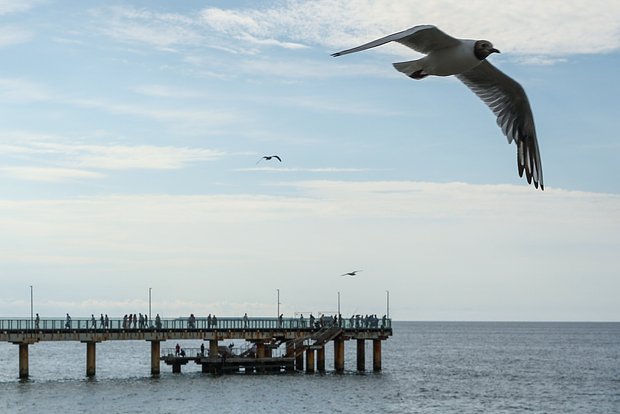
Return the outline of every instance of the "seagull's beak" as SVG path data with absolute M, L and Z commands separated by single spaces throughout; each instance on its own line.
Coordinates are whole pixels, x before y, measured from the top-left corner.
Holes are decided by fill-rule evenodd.
M 498 49 L 494 48 L 492 48 L 491 50 L 490 48 L 490 53 L 501 53 Z

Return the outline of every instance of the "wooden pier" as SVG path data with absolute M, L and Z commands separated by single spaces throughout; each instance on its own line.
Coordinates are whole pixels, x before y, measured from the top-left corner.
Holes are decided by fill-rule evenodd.
M 161 361 L 172 368 L 172 372 L 181 372 L 181 367 L 191 362 L 201 365 L 203 373 L 266 373 L 304 371 L 309 373 L 326 371 L 325 348 L 333 342 L 334 356 L 333 364 L 335 372 L 344 372 L 345 343 L 351 340 L 356 341 L 358 371 L 364 371 L 366 363 L 365 348 L 366 341 L 373 341 L 372 371 L 381 371 L 381 343 L 392 335 L 391 320 L 387 318 L 365 317 L 358 316 L 350 318 L 266 318 L 194 318 L 158 319 L 147 326 L 138 326 L 119 319 L 110 319 L 106 325 L 88 318 L 77 318 L 69 321 L 60 318 L 35 321 L 28 319 L 0 319 L 0 341 L 16 344 L 19 348 L 19 378 L 29 378 L 29 365 L 28 358 L 29 346 L 46 341 L 78 341 L 86 344 L 86 375 L 91 377 L 96 375 L 96 344 L 105 341 L 141 340 L 151 342 L 151 375 L 159 375 Z M 161 349 L 161 342 L 187 339 L 204 341 L 205 347 L 184 350 L 185 355 L 179 355 L 174 348 Z M 238 352 L 220 345 L 220 341 L 244 340 L 246 351 Z

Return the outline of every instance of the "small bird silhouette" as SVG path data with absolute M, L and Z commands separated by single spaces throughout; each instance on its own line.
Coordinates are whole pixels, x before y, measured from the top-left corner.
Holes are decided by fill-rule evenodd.
M 357 273 L 363 271 L 361 270 L 356 270 L 354 271 L 345 273 L 340 276 L 356 276 Z
M 277 159 L 278 161 L 282 162 L 281 158 L 277 155 L 272 155 L 270 156 L 264 156 L 260 158 L 257 162 L 257 164 L 262 160 L 264 159 L 268 161 L 272 159 L 273 158 Z

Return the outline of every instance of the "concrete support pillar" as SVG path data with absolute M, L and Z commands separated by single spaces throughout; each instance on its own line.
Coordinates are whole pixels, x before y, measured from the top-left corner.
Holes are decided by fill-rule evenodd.
M 175 373 L 181 373 L 181 364 L 179 363 L 173 363 L 172 366 L 172 372 Z
M 315 359 L 315 353 L 313 349 L 307 349 L 306 352 L 306 372 L 309 373 L 314 373 L 315 371 L 315 367 L 314 363 Z
M 286 343 L 286 357 L 290 357 L 294 355 L 294 346 L 292 341 Z M 294 371 L 295 367 L 294 368 L 294 363 L 290 364 L 286 364 L 286 372 L 290 372 Z
M 265 353 L 266 351 L 264 343 L 262 341 L 260 342 L 256 342 L 256 350 L 257 358 L 265 358 Z
M 379 339 L 374 339 L 373 342 L 373 371 L 378 372 L 376 371 L 381 371 L 381 340 Z
M 218 340 L 216 339 L 212 339 L 210 340 L 209 341 L 209 357 L 215 358 L 218 357 L 219 352 L 218 349 Z
M 265 358 L 266 352 L 267 351 L 265 345 L 263 341 L 258 341 L 260 342 L 255 342 L 256 348 L 256 355 L 258 359 L 262 359 Z M 262 364 L 258 364 L 256 368 L 256 372 L 260 373 L 264 373 L 265 372 L 265 368 Z
M 303 356 L 304 356 L 303 352 L 298 350 L 297 353 L 295 364 L 295 369 L 298 371 L 303 371 L 304 365 Z
M 357 370 L 360 371 L 365 371 L 365 340 L 363 339 L 357 339 Z
M 344 354 L 345 356 L 344 347 L 344 339 L 339 337 L 334 340 L 334 363 L 335 371 L 340 373 L 344 372 L 345 359 Z
M 89 341 L 85 343 L 87 348 L 86 357 L 86 374 L 89 378 L 95 376 L 96 370 L 96 342 L 92 341 Z
M 151 343 L 151 376 L 158 376 L 160 373 L 160 341 L 152 340 Z
M 321 348 L 317 350 L 317 368 L 318 372 L 323 373 L 325 372 L 325 349 L 326 348 L 322 347 Z
M 28 349 L 28 343 L 19 343 L 19 379 L 27 379 L 29 376 L 29 372 Z

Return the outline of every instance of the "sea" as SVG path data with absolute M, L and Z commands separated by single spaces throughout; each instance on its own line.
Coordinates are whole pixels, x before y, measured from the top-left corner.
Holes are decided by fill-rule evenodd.
M 30 379 L 23 381 L 18 380 L 18 346 L 0 342 L 0 413 L 303 413 L 620 413 L 620 323 L 420 322 L 393 322 L 393 337 L 382 342 L 382 372 L 372 372 L 372 342 L 366 344 L 366 372 L 356 372 L 356 341 L 345 343 L 345 374 L 336 374 L 333 369 L 333 346 L 326 348 L 326 373 L 262 374 L 215 375 L 202 373 L 199 366 L 192 363 L 184 366 L 181 374 L 173 374 L 171 368 L 162 363 L 160 377 L 150 377 L 150 344 L 142 341 L 110 341 L 97 344 L 96 377 L 85 377 L 86 344 L 72 342 L 38 343 L 29 347 Z M 182 347 L 198 348 L 201 341 L 179 341 Z M 162 343 L 162 348 L 176 344 Z

